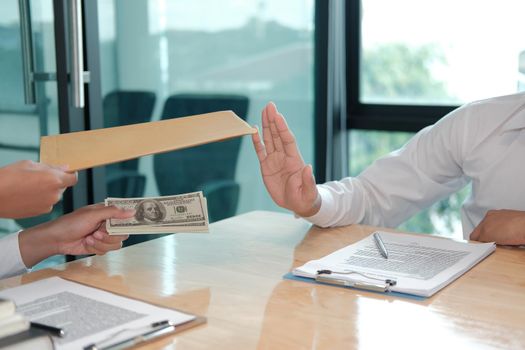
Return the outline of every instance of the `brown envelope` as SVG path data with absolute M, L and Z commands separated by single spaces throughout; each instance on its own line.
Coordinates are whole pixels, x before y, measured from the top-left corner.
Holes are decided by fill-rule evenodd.
M 161 153 L 251 134 L 256 133 L 257 131 L 231 111 L 216 112 L 166 120 L 108 128 L 41 137 L 40 162 L 50 165 L 68 165 L 71 172 L 131 159 L 146 155 Z

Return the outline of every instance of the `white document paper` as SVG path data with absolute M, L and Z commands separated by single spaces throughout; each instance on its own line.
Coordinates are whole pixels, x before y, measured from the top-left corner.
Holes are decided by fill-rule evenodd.
M 177 325 L 185 323 L 195 319 L 194 315 L 187 314 L 170 309 L 158 307 L 144 302 L 124 297 L 105 291 L 69 281 L 57 277 L 53 277 L 5 290 L 0 291 L 0 297 L 10 299 L 16 303 L 17 311 L 21 313 L 31 321 L 65 329 L 66 334 L 64 338 L 53 337 L 57 350 L 76 349 L 81 349 L 90 344 L 95 343 L 106 346 L 119 340 L 123 340 L 143 333 L 151 328 L 151 323 L 168 320 Z
M 396 284 L 390 290 L 420 296 L 429 297 L 463 274 L 494 251 L 496 247 L 494 243 L 473 243 L 461 242 L 424 235 L 412 235 L 396 233 L 379 232 L 389 254 L 388 259 L 384 258 L 380 253 L 371 235 L 353 244 L 339 250 L 318 260 L 313 260 L 293 270 L 293 275 L 315 279 L 318 270 L 329 270 L 342 273 L 333 273 L 323 277 L 357 282 L 374 283 L 388 279 L 395 280 Z

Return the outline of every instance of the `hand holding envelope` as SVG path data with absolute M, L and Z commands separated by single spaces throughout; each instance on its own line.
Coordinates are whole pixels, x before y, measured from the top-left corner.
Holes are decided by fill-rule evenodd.
M 228 139 L 258 132 L 230 110 L 132 125 L 41 137 L 40 161 L 49 165 L 57 165 L 68 164 L 68 171 L 76 171 L 123 161 L 146 155 L 161 153 Z M 106 198 L 106 204 L 136 210 L 136 215 L 132 218 L 124 220 L 107 220 L 107 229 L 110 234 L 133 234 L 187 232 L 208 232 L 208 216 L 206 199 L 201 192 L 184 194 L 175 194 L 171 196 L 151 198 Z

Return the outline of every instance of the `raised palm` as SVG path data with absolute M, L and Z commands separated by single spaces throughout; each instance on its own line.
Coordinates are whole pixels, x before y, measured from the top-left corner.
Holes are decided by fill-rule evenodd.
M 262 112 L 263 144 L 258 133 L 253 135 L 252 139 L 259 160 L 264 183 L 272 199 L 280 206 L 293 211 L 300 215 L 307 216 L 311 213 L 318 196 L 311 167 L 306 165 L 297 147 L 294 136 L 289 129 L 284 118 L 277 110 L 273 103 L 269 103 Z

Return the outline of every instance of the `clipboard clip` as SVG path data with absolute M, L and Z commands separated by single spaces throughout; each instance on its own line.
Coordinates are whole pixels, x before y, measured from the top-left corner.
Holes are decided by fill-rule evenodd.
M 335 271 L 324 269 L 326 270 L 318 270 L 315 278 L 316 282 L 327 284 L 366 290 L 385 293 L 391 291 L 391 287 L 395 286 L 397 283 L 397 281 L 393 279 L 384 279 L 372 276 L 356 271 L 352 271 L 348 270 L 344 271 Z M 372 281 L 369 282 L 365 281 L 361 281 L 331 277 L 325 276 L 333 274 L 357 274 L 362 276 Z

